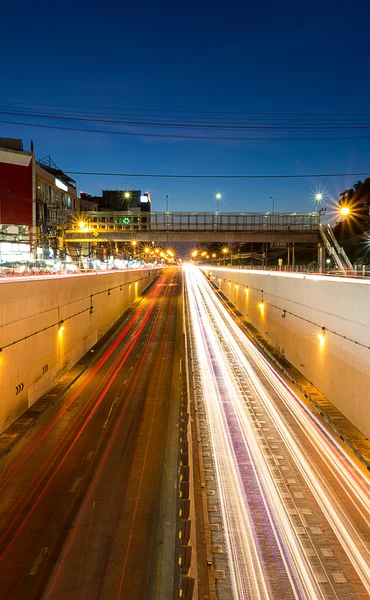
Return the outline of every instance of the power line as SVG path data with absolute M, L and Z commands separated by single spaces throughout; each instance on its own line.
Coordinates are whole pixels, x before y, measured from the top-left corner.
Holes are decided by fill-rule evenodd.
M 173 134 L 168 134 L 141 132 L 124 131 L 110 130 L 79 128 L 68 126 L 63 126 L 32 123 L 27 123 L 15 121 L 4 120 L 0 120 L 0 123 L 29 127 L 79 132 L 84 133 L 89 133 L 115 135 L 120 135 L 138 137 L 144 137 L 166 139 L 201 140 L 208 141 L 333 141 L 356 140 L 369 140 L 370 136 L 328 136 L 290 137 L 256 137 L 234 136 L 208 136 Z M 135 126 L 135 123 L 130 124 Z
M 73 116 L 66 114 L 37 113 L 9 111 L 0 110 L 0 114 L 9 116 L 26 117 L 41 119 L 58 120 L 72 122 L 79 122 L 93 124 L 118 125 L 133 125 L 141 127 L 176 128 L 198 129 L 213 130 L 236 130 L 271 131 L 305 131 L 309 132 L 314 131 L 359 130 L 370 130 L 370 124 L 314 124 L 282 125 L 239 123 L 190 123 L 169 122 L 142 120 L 125 120 L 93 118 L 84 116 Z
M 276 130 L 301 130 L 305 131 L 324 130 L 333 130 L 370 129 L 370 122 L 363 123 L 359 122 L 346 124 L 341 120 L 340 124 L 333 122 L 325 123 L 321 123 L 316 120 L 314 124 L 298 122 L 297 124 L 272 124 L 269 122 L 260 122 L 252 121 L 252 123 L 238 119 L 237 122 L 204 122 L 200 123 L 184 122 L 179 122 L 178 119 L 184 119 L 184 117 L 177 117 L 176 122 L 165 122 L 162 120 L 170 118 L 173 120 L 174 116 L 169 117 L 165 116 L 142 115 L 140 120 L 136 117 L 130 114 L 123 121 L 116 118 L 108 119 L 109 114 L 96 116 L 85 112 L 81 114 L 75 113 L 71 115 L 67 110 L 52 113 L 38 112 L 25 112 L 22 108 L 17 110 L 11 110 L 0 107 L 0 114 L 11 116 L 31 117 L 39 119 L 48 119 L 77 122 L 128 125 L 134 124 L 138 126 L 175 128 L 180 127 L 204 129 L 237 129 Z
M 290 175 L 292 174 L 276 175 L 272 175 L 268 174 L 264 175 L 203 175 L 175 174 L 142 173 L 138 174 L 128 173 L 115 173 L 91 171 L 73 171 L 65 170 L 66 174 L 75 175 L 110 176 L 113 177 L 129 177 L 133 178 L 137 177 L 144 178 L 195 179 L 299 179 L 345 177 L 351 177 L 366 176 L 370 175 L 370 171 L 359 173 L 342 173 L 300 174 Z
M 111 107 L 92 105 L 73 105 L 40 103 L 22 102 L 0 101 L 4 104 L 8 104 L 28 106 L 48 107 L 71 108 L 106 110 L 117 111 L 149 112 L 162 113 L 178 113 L 225 115 L 241 115 L 282 116 L 296 116 L 300 117 L 305 116 L 341 117 L 345 116 L 354 117 L 370 117 L 370 113 L 337 113 L 305 112 L 272 112 L 250 111 L 218 111 L 200 110 L 178 109 L 161 109 L 149 108 L 127 107 Z

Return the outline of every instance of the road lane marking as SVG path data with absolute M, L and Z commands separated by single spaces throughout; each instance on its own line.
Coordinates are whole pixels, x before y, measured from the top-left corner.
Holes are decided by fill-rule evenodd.
M 347 581 L 343 573 L 339 572 L 333 572 L 331 574 L 336 584 L 337 583 L 347 583 Z
M 313 535 L 322 535 L 322 529 L 321 531 L 320 527 L 310 527 L 310 530 Z
M 82 480 L 82 478 L 76 478 L 76 479 L 70 491 L 70 493 L 74 493 L 77 489 L 79 485 Z
M 37 572 L 42 561 L 48 552 L 48 547 L 45 547 L 41 549 L 39 554 L 37 558 L 33 564 L 30 573 L 30 575 L 36 575 Z
M 302 523 L 305 528 L 308 528 L 308 524 L 306 518 L 305 520 L 305 516 L 301 513 L 303 513 L 303 511 L 298 509 L 299 511 L 299 513 L 301 520 Z
M 87 461 L 90 461 L 94 453 L 94 451 L 90 451 L 87 457 Z

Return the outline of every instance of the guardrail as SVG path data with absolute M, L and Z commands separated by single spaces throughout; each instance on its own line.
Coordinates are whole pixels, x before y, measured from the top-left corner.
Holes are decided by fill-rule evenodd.
M 125 231 L 159 231 L 163 232 L 170 231 L 177 232 L 194 231 L 225 232 L 270 231 L 318 231 L 320 222 L 320 216 L 318 212 L 308 213 L 217 213 L 195 212 L 155 212 L 149 213 L 129 211 L 123 212 L 102 211 L 84 213 L 82 219 L 71 222 L 66 225 L 66 231 L 84 233 L 98 231 L 112 232 Z

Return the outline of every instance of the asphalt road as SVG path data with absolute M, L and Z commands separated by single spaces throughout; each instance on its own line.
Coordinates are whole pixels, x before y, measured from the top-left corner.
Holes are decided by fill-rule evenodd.
M 248 339 L 222 304 L 214 290 L 199 269 L 187 265 L 185 276 L 187 325 L 193 350 L 192 365 L 195 375 L 201 445 L 203 453 L 209 519 L 212 529 L 213 564 L 216 575 L 218 600 L 253 598 L 264 599 L 362 599 L 370 598 L 370 485 L 368 473 L 312 409 L 293 392 L 255 346 Z
M 69 390 L 53 411 L 41 417 L 37 426 L 0 464 L 0 597 L 6 599 L 116 599 L 144 600 L 151 597 L 157 565 L 157 551 L 161 535 L 159 531 L 161 487 L 166 475 L 163 471 L 168 428 L 170 394 L 177 358 L 176 341 L 179 334 L 180 296 L 180 276 L 176 268 L 163 273 L 149 292 L 99 352 L 95 354 L 90 366 Z

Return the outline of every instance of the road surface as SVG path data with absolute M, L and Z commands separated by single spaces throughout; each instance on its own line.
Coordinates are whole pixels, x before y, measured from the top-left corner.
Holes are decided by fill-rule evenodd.
M 199 383 L 197 394 L 205 414 L 206 427 L 202 431 L 202 444 L 206 447 L 207 489 L 217 482 L 217 502 L 213 501 L 213 510 L 210 514 L 210 522 L 221 522 L 225 555 L 218 554 L 214 561 L 225 570 L 226 580 L 218 585 L 218 598 L 295 599 L 364 599 L 370 597 L 370 489 L 368 475 L 302 401 L 297 397 L 244 334 L 227 311 L 214 290 L 199 269 L 189 265 L 185 267 L 185 285 L 187 297 L 186 314 L 193 350 L 193 367 Z
M 173 380 L 179 335 L 181 290 L 179 270 L 169 268 L 159 278 L 148 293 L 94 358 L 90 366 L 65 395 L 53 412 L 41 417 L 35 431 L 20 443 L 0 465 L 0 597 L 6 599 L 117 599 L 144 600 L 150 597 L 157 570 L 157 551 L 161 536 L 159 525 L 162 483 L 165 479 L 164 460 L 167 437 L 171 387 Z

